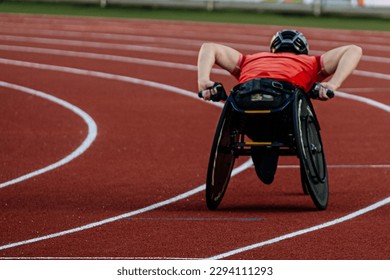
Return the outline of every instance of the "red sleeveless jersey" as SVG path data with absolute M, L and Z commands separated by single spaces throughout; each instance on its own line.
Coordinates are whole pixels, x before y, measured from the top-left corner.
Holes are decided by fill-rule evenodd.
M 263 52 L 250 55 L 241 55 L 236 67 L 232 74 L 237 78 L 240 84 L 255 78 L 269 78 L 277 80 L 286 81 L 303 88 L 306 92 L 309 91 L 315 82 L 319 82 L 325 79 L 330 74 L 327 74 L 323 66 L 321 56 L 298 55 L 291 53 L 276 53 Z

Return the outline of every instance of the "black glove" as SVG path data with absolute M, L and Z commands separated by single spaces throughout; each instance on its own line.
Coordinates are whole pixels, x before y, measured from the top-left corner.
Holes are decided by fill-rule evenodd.
M 227 99 L 227 95 L 225 90 L 222 84 L 217 82 L 213 84 L 214 85 L 206 89 L 209 90 L 213 91 L 216 93 L 210 95 L 210 99 L 214 102 L 216 102 Z M 201 98 L 203 98 L 203 91 L 200 91 L 197 95 Z
M 319 97 L 319 92 L 321 87 L 323 87 L 319 82 L 315 83 L 313 87 L 309 92 L 309 97 L 313 99 L 318 99 Z M 329 98 L 333 98 L 335 95 L 333 91 L 329 89 L 326 89 L 326 94 Z

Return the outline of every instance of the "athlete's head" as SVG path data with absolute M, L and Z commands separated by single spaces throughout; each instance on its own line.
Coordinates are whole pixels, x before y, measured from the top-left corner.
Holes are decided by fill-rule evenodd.
M 308 54 L 309 46 L 307 41 L 303 34 L 295 30 L 281 30 L 274 35 L 271 41 L 270 47 L 271 53 L 287 52 L 291 52 L 297 54 Z

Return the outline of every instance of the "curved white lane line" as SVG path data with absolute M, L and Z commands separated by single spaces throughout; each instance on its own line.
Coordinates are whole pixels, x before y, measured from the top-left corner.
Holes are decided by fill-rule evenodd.
M 164 206 L 178 201 L 193 195 L 202 191 L 205 189 L 205 184 L 204 184 L 189 191 L 176 196 L 166 200 L 153 204 L 143 208 L 110 218 L 106 219 L 79 227 L 43 236 L 22 241 L 5 245 L 0 246 L 0 250 L 3 250 L 36 242 L 49 239 L 58 237 L 77 232 L 100 226 L 117 221 L 123 219 L 146 212 L 159 208 Z M 248 159 L 248 161 L 233 170 L 232 177 L 247 169 L 252 165 L 252 161 Z
M 372 78 L 382 79 L 386 80 L 390 80 L 390 74 L 378 73 L 368 71 L 360 70 L 355 70 L 354 69 L 353 74 L 362 76 Z
M 196 65 L 172 62 L 125 56 L 114 55 L 89 52 L 75 51 L 64 50 L 49 48 L 30 47 L 13 45 L 0 44 L 0 50 L 3 50 L 17 52 L 26 52 L 42 54 L 46 54 L 66 56 L 76 57 L 97 59 L 127 63 L 132 63 L 136 64 L 172 68 L 180 69 L 182 70 L 197 71 L 197 67 Z M 389 75 L 381 73 L 370 72 L 368 71 L 355 70 L 353 74 L 358 75 L 382 79 L 388 79 Z M 390 63 L 390 58 L 382 57 L 375 57 L 363 55 L 362 60 L 384 63 Z M 220 68 L 212 68 L 212 74 L 219 74 L 228 76 L 232 75 L 229 72 Z M 320 56 L 323 52 L 315 52 Z
M 217 255 L 208 258 L 206 259 L 215 260 L 224 258 L 251 250 L 256 249 L 268 245 L 272 244 L 288 239 L 301 235 L 322 229 L 328 227 L 350 220 L 366 213 L 372 211 L 389 203 L 390 203 L 390 197 L 387 198 L 369 206 L 337 219 L 314 226 L 284 235 L 268 240 L 233 250 Z
M 170 36 L 176 38 L 178 33 L 183 37 L 193 39 L 205 39 L 204 29 L 210 28 L 210 23 L 201 23 L 183 22 L 188 27 L 178 26 L 171 21 L 163 20 L 153 20 L 153 24 L 144 20 L 126 20 L 120 23 L 116 20 L 112 21 L 105 19 L 105 23 L 109 24 L 120 25 L 126 24 L 126 30 L 116 34 L 108 33 L 102 33 L 105 37 L 109 36 L 121 39 L 129 34 L 140 34 L 144 36 L 150 36 L 150 30 L 165 24 L 167 28 L 162 30 L 158 30 L 158 35 L 164 38 Z M 257 44 L 264 36 L 264 41 L 269 41 L 269 34 L 272 27 L 259 29 L 258 27 L 251 24 L 245 24 L 249 27 L 256 27 L 256 32 L 252 28 L 248 30 L 248 34 L 241 34 L 242 27 L 238 27 L 233 24 L 219 23 L 211 23 L 214 28 L 223 28 L 226 32 L 217 32 L 208 36 L 212 38 L 222 39 L 238 39 L 241 41 L 250 41 Z M 13 22 L 10 23 L 8 18 L 0 18 L 2 24 L 0 26 L 5 31 L 11 30 L 13 34 L 15 30 L 24 30 L 22 34 L 26 34 L 26 26 L 37 25 L 40 27 L 33 30 L 27 34 L 35 34 L 40 31 L 41 25 L 50 26 L 54 21 L 57 25 L 60 22 L 64 24 L 74 23 L 75 19 L 63 19 L 59 20 L 59 17 L 48 19 L 33 19 L 24 17 L 24 22 L 15 23 Z M 359 31 L 359 34 L 370 35 L 365 37 L 364 42 L 375 46 L 380 45 L 387 45 L 388 32 L 384 31 Z M 332 33 L 332 41 L 336 40 L 343 45 L 353 42 L 357 42 L 361 43 L 361 37 L 355 31 L 345 30 L 338 30 L 338 35 Z M 329 32 L 329 29 L 319 28 L 307 28 L 304 34 L 309 34 L 311 39 L 324 44 L 324 32 Z M 88 31 L 81 32 L 77 31 L 65 31 L 54 27 L 44 31 L 56 34 L 58 33 L 62 36 L 66 34 L 84 33 Z M 133 27 L 131 23 L 142 23 L 142 27 L 135 25 Z M 79 20 L 78 24 L 82 25 L 86 22 Z M 190 23 L 192 28 L 188 28 Z
M 369 87 L 364 88 L 358 87 L 356 88 L 343 88 L 343 91 L 351 93 L 379 93 L 388 92 L 389 90 L 389 88 L 385 87 L 375 87 L 367 88 Z
M 140 58 L 107 54 L 96 53 L 90 52 L 74 51 L 46 48 L 30 47 L 11 45 L 0 45 L 0 50 L 3 50 L 17 52 L 25 52 L 41 54 L 45 54 L 75 57 L 105 60 L 125 63 L 129 63 L 145 65 L 149 65 L 155 67 L 161 67 L 174 68 L 182 70 L 190 70 L 195 71 L 197 70 L 197 66 L 189 64 L 177 63 L 165 61 Z M 223 71 L 225 72 L 231 75 L 227 71 Z
M 55 44 L 53 43 L 75 45 L 79 37 L 100 40 L 98 41 L 87 41 L 82 45 L 100 47 L 110 43 L 102 43 L 101 39 L 114 40 L 119 40 L 128 41 L 132 43 L 136 42 L 145 43 L 152 43 L 156 42 L 166 44 L 174 44 L 180 47 L 177 51 L 181 52 L 180 46 L 199 46 L 205 41 L 204 36 L 198 39 L 188 38 L 166 37 L 172 35 L 167 35 L 160 37 L 141 35 L 103 33 L 89 32 L 85 34 L 75 31 L 54 31 L 42 30 L 31 32 L 15 33 L 12 29 L 6 27 L 7 34 L 0 34 L 0 39 L 7 40 L 37 42 L 48 44 Z M 259 51 L 260 50 L 269 50 L 270 33 L 268 30 L 264 35 L 245 35 L 231 34 L 227 36 L 224 34 L 226 38 L 220 36 L 214 35 L 212 40 L 217 43 L 245 50 Z M 351 44 L 351 41 L 336 42 L 332 42 L 321 40 L 317 40 L 312 37 L 310 40 L 310 46 L 320 50 L 323 47 L 329 48 L 330 46 L 336 47 L 343 45 Z M 378 41 L 372 44 L 358 40 L 359 46 L 366 50 L 370 50 L 388 52 L 390 49 L 386 42 L 382 44 Z M 66 37 L 66 39 L 50 38 L 46 36 L 59 36 Z M 126 45 L 126 43 L 121 44 L 115 43 L 113 45 L 116 49 L 120 45 Z M 136 50 L 140 50 L 143 46 L 135 44 Z M 237 42 L 252 40 L 252 43 L 237 43 Z M 169 49 L 165 49 L 168 53 L 172 53 Z M 10 36 L 8 32 L 14 32 Z M 26 33 L 32 36 L 25 36 Z M 231 41 L 234 37 L 235 42 Z M 152 52 L 156 49 L 151 48 Z M 228 42 L 224 40 L 229 38 Z M 3 32 L 0 28 L 0 32 Z
M 37 69 L 63 72 L 67 73 L 94 77 L 114 80 L 136 84 L 155 88 L 160 89 L 167 91 L 176 93 L 192 98 L 202 101 L 194 92 L 182 89 L 177 87 L 164 84 L 156 82 L 144 80 L 136 78 L 125 76 L 96 71 L 60 66 L 44 64 L 28 62 L 8 59 L 0 58 L 0 63 L 5 64 L 24 67 L 28 67 Z M 204 101 L 211 105 L 219 107 L 223 107 L 223 103 L 217 103 Z
M 94 71 L 84 70 L 66 67 L 49 65 L 4 59 L 0 59 L 0 63 L 33 68 L 51 70 L 83 75 L 89 75 L 97 77 L 118 80 L 131 83 L 140 84 L 178 93 L 193 98 L 197 98 L 194 93 L 175 87 L 154 82 L 123 76 Z M 144 208 L 98 222 L 93 223 L 80 227 L 52 234 L 19 242 L 6 245 L 0 246 L 0 250 L 6 249 L 52 238 L 57 237 L 95 227 L 149 211 L 169 204 L 204 190 L 205 184 L 194 189 L 170 199 L 154 204 Z M 209 259 L 218 259 L 233 255 L 245 251 L 264 246 L 266 242 L 269 244 L 281 241 L 285 239 L 313 231 L 351 219 L 385 205 L 390 202 L 390 197 L 385 199 L 370 206 L 352 213 L 341 218 L 306 229 L 288 234 L 281 237 L 275 238 L 264 242 L 258 243 L 231 251 L 211 257 Z M 232 176 L 252 166 L 252 161 L 248 159 L 248 161 L 233 171 Z M 208 104 L 221 107 L 222 103 L 208 103 Z M 357 100 L 357 101 L 366 103 L 366 100 Z M 369 105 L 373 104 L 367 103 Z
M 82 154 L 90 147 L 92 143 L 95 139 L 97 134 L 97 128 L 96 124 L 92 118 L 85 112 L 79 108 L 73 105 L 68 102 L 43 92 L 22 86 L 9 83 L 8 82 L 0 81 L 0 86 L 23 92 L 40 97 L 55 103 L 68 109 L 82 118 L 88 127 L 88 132 L 87 136 L 79 147 L 70 154 L 64 158 L 48 166 L 30 173 L 26 174 L 14 179 L 0 184 L 0 189 L 23 181 L 47 172 L 66 164 Z
M 0 58 L 0 63 L 5 64 L 38 69 L 64 72 L 72 74 L 91 76 L 101 78 L 117 80 L 161 89 L 181 94 L 202 101 L 192 92 L 175 87 L 155 82 L 117 75 L 94 71 L 58 66 L 34 63 L 7 59 Z M 79 227 L 48 235 L 18 242 L 0 246 L 0 250 L 4 250 L 10 248 L 49 239 L 69 234 L 80 231 L 99 226 L 125 218 L 143 213 L 175 202 L 204 190 L 206 185 L 201 185 L 201 186 L 182 194 L 164 201 L 156 203 L 146 207 L 127 213 L 114 217 Z M 232 177 L 248 168 L 252 165 L 252 161 L 249 160 L 232 171 Z M 5 183 L 4 184 L 10 185 L 20 181 L 18 178 Z M 219 107 L 223 107 L 223 103 L 215 103 L 207 102 L 208 104 Z M 30 89 L 18 86 L 16 89 L 29 91 Z M 34 172 L 34 176 L 44 173 L 39 170 Z M 51 96 L 54 100 L 58 99 L 55 97 Z M 59 165 L 56 163 L 50 166 Z M 3 83 L 7 86 L 7 83 Z M 49 170 L 52 170 L 54 167 Z
M 46 54 L 76 57 L 98 59 L 126 63 L 130 63 L 144 65 L 172 68 L 174 68 L 182 70 L 197 71 L 197 66 L 192 64 L 176 63 L 165 61 L 154 60 L 142 58 L 96 53 L 90 52 L 74 51 L 46 48 L 31 47 L 0 44 L 0 50 L 19 52 L 26 52 L 42 54 Z M 390 80 L 390 75 L 382 73 L 368 71 L 356 70 L 352 73 L 355 75 L 373 78 L 384 79 Z M 211 73 L 229 76 L 232 75 L 227 71 L 220 68 L 213 68 Z M 390 58 L 380 57 L 376 57 L 377 61 L 374 62 L 390 63 Z M 372 57 L 371 56 L 363 55 L 362 60 L 370 61 Z M 323 52 L 313 51 L 319 56 Z
M 236 249 L 207 258 L 207 259 L 214 260 L 221 259 L 225 258 L 251 250 L 275 243 L 298 236 L 328 227 L 341 223 L 374 210 L 387 204 L 390 203 L 390 197 L 388 197 L 376 203 L 364 208 L 347 215 L 340 218 L 329 221 L 321 224 L 297 231 L 271 239 Z M 384 111 L 390 113 L 390 106 L 384 104 L 365 97 L 358 96 L 337 91 L 336 96 L 364 103 Z M 387 79 L 390 77 L 386 76 L 376 77 L 377 78 L 382 78 Z M 383 167 L 387 168 L 389 165 L 379 165 L 379 167 Z
M 335 95 L 343 98 L 353 100 L 364 103 L 377 108 L 385 111 L 386 112 L 390 113 L 390 106 L 371 99 L 364 97 L 350 94 L 343 92 L 337 91 Z
M 326 166 L 329 169 L 386 169 L 390 168 L 390 164 L 341 164 L 333 165 L 331 164 Z M 278 165 L 278 168 L 285 169 L 296 169 L 300 168 L 300 165 Z
M 93 41 L 83 41 L 75 40 L 59 39 L 55 39 L 35 37 L 29 37 L 9 35 L 0 35 L 0 39 L 5 40 L 27 43 L 26 42 L 32 43 L 53 44 L 57 44 L 65 46 L 71 46 L 86 47 L 106 49 L 115 49 L 131 51 L 149 52 L 156 53 L 160 53 L 176 55 L 191 56 L 197 56 L 197 51 L 157 47 L 140 45 L 134 45 L 114 43 L 108 43 Z

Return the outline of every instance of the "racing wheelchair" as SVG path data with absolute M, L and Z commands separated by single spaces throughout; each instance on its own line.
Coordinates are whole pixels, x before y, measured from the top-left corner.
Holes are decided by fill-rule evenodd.
M 206 183 L 206 201 L 208 209 L 215 210 L 221 202 L 227 189 L 233 167 L 236 159 L 241 156 L 251 156 L 254 164 L 257 175 L 265 184 L 271 184 L 277 167 L 278 156 L 295 156 L 299 157 L 301 181 L 303 192 L 309 194 L 317 209 L 326 210 L 328 202 L 328 176 L 323 145 L 321 140 L 319 123 L 316 116 L 310 99 L 318 98 L 320 85 L 318 82 L 309 93 L 305 93 L 299 88 L 295 87 L 289 83 L 270 79 L 255 79 L 243 84 L 238 85 L 232 89 L 229 98 L 222 84 L 216 82 L 210 89 L 216 93 L 211 95 L 211 101 L 226 100 L 217 125 L 209 160 Z M 268 170 L 261 159 L 270 155 L 273 160 L 274 169 Z M 327 90 L 327 96 L 331 98 L 335 95 L 331 90 Z M 263 172 L 272 174 L 266 174 L 262 176 Z M 198 97 L 202 97 L 201 91 Z

